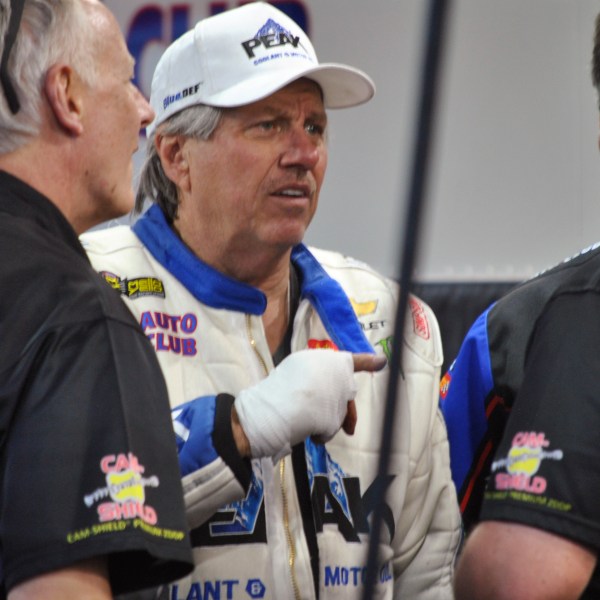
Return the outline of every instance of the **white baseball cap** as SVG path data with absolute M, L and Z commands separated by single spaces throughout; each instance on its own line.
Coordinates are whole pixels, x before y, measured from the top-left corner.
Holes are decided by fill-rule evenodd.
M 334 63 L 319 63 L 311 42 L 299 25 L 284 13 L 266 2 L 253 2 L 199 21 L 194 28 L 183 35 L 169 46 L 157 64 L 152 81 L 150 102 L 157 118 L 147 127 L 148 138 L 152 136 L 157 126 L 176 113 L 192 105 L 201 104 L 218 107 L 232 107 L 246 105 L 265 98 L 299 78 L 307 77 L 319 84 L 323 92 L 325 108 L 342 108 L 358 105 L 368 101 L 375 94 L 375 86 L 370 77 L 360 70 L 346 65 Z

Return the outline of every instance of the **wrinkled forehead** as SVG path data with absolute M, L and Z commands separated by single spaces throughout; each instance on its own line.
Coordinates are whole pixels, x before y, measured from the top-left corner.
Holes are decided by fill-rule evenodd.
M 263 99 L 237 107 L 230 107 L 222 108 L 223 116 L 244 119 L 250 119 L 263 116 L 267 117 L 293 119 L 300 118 L 318 123 L 325 128 L 327 124 L 327 114 L 324 104 L 322 91 L 319 85 L 310 79 L 302 78 L 291 83 Z
M 305 103 L 309 102 L 314 104 L 314 109 L 325 114 L 324 97 L 322 89 L 318 83 L 307 77 L 302 77 L 288 84 L 263 99 L 244 105 L 248 107 L 256 107 L 266 105 L 275 105 L 279 103 L 290 103 L 301 102 Z

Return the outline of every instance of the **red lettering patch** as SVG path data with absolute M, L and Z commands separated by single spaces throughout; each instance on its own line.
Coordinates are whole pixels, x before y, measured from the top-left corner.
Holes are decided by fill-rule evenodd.
M 308 342 L 308 349 L 326 349 L 339 350 L 336 344 L 332 341 L 327 339 L 323 340 L 309 339 Z
M 430 336 L 430 330 L 428 321 L 422 304 L 412 297 L 409 301 L 412 315 L 414 332 L 419 336 L 427 340 Z

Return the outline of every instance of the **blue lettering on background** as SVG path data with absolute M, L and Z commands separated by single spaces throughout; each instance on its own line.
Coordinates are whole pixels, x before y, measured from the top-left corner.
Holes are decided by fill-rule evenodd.
M 246 588 L 246 593 L 253 599 L 260 599 L 264 597 L 266 592 L 266 588 L 260 579 L 249 579 Z
M 132 21 L 126 36 L 127 44 L 129 51 L 135 60 L 134 77 L 134 82 L 136 86 L 140 87 L 140 71 L 142 62 L 141 57 L 146 45 L 154 41 L 162 41 L 162 29 L 163 17 L 162 10 L 157 7 L 153 6 L 145 8 L 138 12 Z M 141 90 L 149 97 L 149 90 Z
M 218 580 L 216 581 L 194 582 L 191 585 L 187 595 L 183 596 L 179 595 L 179 584 L 173 584 L 171 588 L 170 600 L 232 600 L 234 596 L 234 587 L 239 585 L 239 580 Z
M 339 586 L 346 587 L 355 587 L 365 584 L 367 568 L 362 566 L 349 567 L 331 566 L 329 565 L 325 567 L 325 587 L 335 587 Z
M 187 313 L 183 315 L 171 315 L 158 311 L 144 311 L 140 317 L 140 326 L 152 343 L 157 351 L 170 352 L 187 356 L 195 356 L 197 352 L 196 340 L 193 338 L 186 338 L 175 335 L 180 333 L 191 334 L 196 330 L 198 324 L 196 316 L 191 313 Z M 151 330 L 161 329 L 170 333 L 165 333 Z
M 179 37 L 195 25 L 191 21 L 191 8 L 193 3 L 178 2 L 170 7 L 163 8 L 150 4 L 137 12 L 133 18 L 125 34 L 128 48 L 136 62 L 134 77 L 134 83 L 141 88 L 140 73 L 144 49 L 150 42 L 160 42 L 167 45 Z M 303 2 L 296 0 L 275 1 L 269 2 L 292 18 L 310 36 L 308 12 Z M 209 14 L 213 15 L 245 3 L 240 1 L 238 2 L 209 2 Z M 142 89 L 143 93 L 148 97 L 150 89 Z M 171 23 L 171 31 L 166 31 L 167 23 Z
M 364 586 L 366 582 L 367 572 L 367 567 L 360 566 L 346 567 L 327 565 L 324 570 L 324 577 L 325 587 L 353 587 Z M 393 574 L 389 563 L 385 563 L 381 568 L 379 572 L 379 581 L 383 584 L 389 581 L 393 580 Z
M 389 563 L 387 563 L 380 569 L 379 578 L 382 583 L 384 583 L 387 581 L 391 581 L 393 578 L 392 572 Z

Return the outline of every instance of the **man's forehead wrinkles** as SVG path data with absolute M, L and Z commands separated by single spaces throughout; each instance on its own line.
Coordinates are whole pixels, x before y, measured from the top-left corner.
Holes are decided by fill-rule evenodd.
M 327 121 L 327 114 L 324 108 L 320 105 L 312 107 L 306 104 L 311 102 L 311 98 L 294 98 L 289 100 L 281 99 L 277 100 L 272 97 L 270 98 L 253 104 L 225 110 L 224 114 L 234 118 L 242 119 L 245 118 L 259 118 L 263 116 L 271 118 L 280 118 L 292 120 L 301 117 L 308 119 L 322 121 Z

